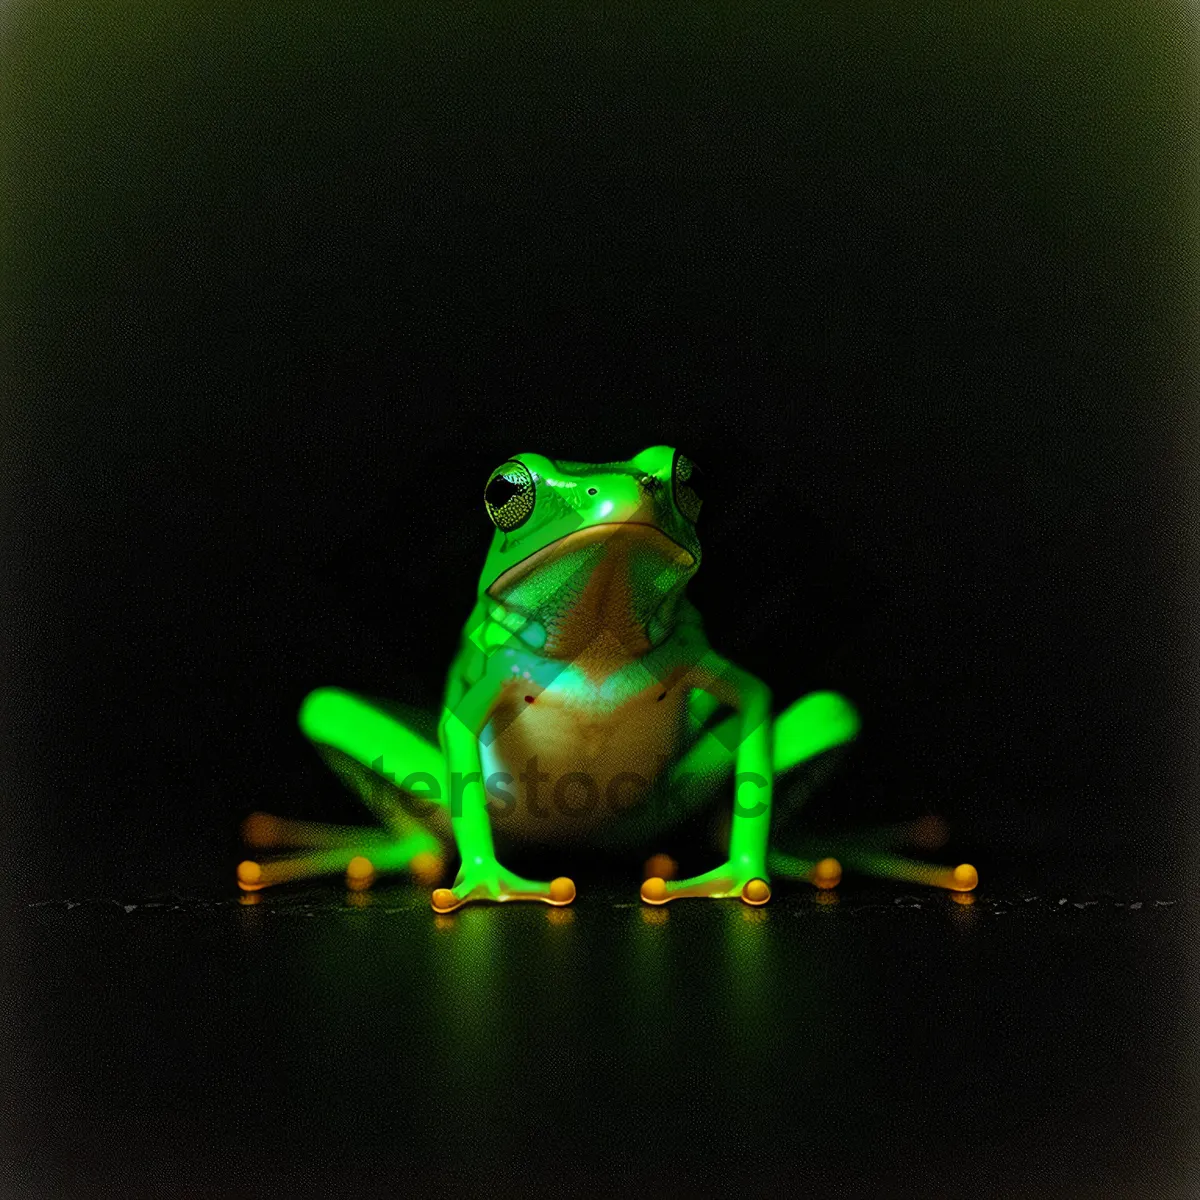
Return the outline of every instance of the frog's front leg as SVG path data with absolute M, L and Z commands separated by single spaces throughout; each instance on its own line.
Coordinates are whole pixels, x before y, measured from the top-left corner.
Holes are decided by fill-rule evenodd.
M 438 732 L 448 765 L 451 828 L 462 862 L 453 887 L 436 889 L 431 896 L 432 907 L 439 913 L 450 912 L 471 901 L 537 900 L 556 906 L 568 905 L 577 894 L 572 880 L 563 876 L 547 882 L 528 880 L 505 870 L 496 859 L 483 779 L 479 739 L 499 694 L 503 678 L 498 668 L 498 657 L 490 656 L 473 686 L 458 670 L 452 671 Z
M 693 668 L 686 681 L 688 685 L 702 690 L 738 712 L 738 743 L 734 758 L 734 796 L 728 860 L 717 868 L 688 879 L 666 882 L 660 877 L 648 878 L 641 886 L 642 900 L 657 905 L 676 898 L 698 896 L 717 898 L 736 897 L 751 905 L 765 904 L 770 898 L 767 854 L 773 787 L 770 711 L 771 692 L 765 683 L 710 650 Z

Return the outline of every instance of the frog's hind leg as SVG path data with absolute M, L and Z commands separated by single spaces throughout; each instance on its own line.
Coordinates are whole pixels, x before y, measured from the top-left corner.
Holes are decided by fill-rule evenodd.
M 429 842 L 419 834 L 411 838 L 386 841 L 380 844 L 364 843 L 360 837 L 354 843 L 261 860 L 246 860 L 239 864 L 237 874 L 238 884 L 242 891 L 255 892 L 276 884 L 343 872 L 349 890 L 360 891 L 370 887 L 379 873 L 407 870 L 421 882 L 434 883 L 441 877 L 443 866 L 440 843 L 434 843 L 437 851 L 429 849 Z
M 773 874 L 807 880 L 822 889 L 836 886 L 844 868 L 855 873 L 942 888 L 956 892 L 969 892 L 978 885 L 978 873 L 969 862 L 953 867 L 919 861 L 893 853 L 896 847 L 908 845 L 937 850 L 946 840 L 945 823 L 933 815 L 824 842 L 819 853 L 814 848 L 806 858 L 780 854 L 768 855 L 768 865 Z M 857 732 L 858 724 L 853 708 L 834 693 L 815 693 L 797 702 L 775 721 L 775 771 L 781 773 L 840 742 L 823 741 L 822 731 L 848 730 L 847 742 Z M 799 793 L 800 801 L 811 789 L 811 785 Z M 847 711 L 839 713 L 838 702 L 845 704 Z M 794 800 L 791 815 L 800 807 Z
M 953 867 L 931 864 L 877 851 L 850 849 L 842 852 L 843 861 L 848 868 L 856 873 L 939 888 L 954 892 L 970 892 L 978 885 L 978 872 L 971 863 L 963 863 Z
M 859 874 L 935 887 L 958 893 L 970 892 L 978 885 L 978 873 L 972 864 L 964 863 L 952 867 L 915 860 L 895 853 L 895 848 L 909 845 L 935 849 L 946 841 L 945 823 L 933 815 L 860 833 L 826 837 L 803 846 L 798 856 L 773 851 L 768 854 L 768 865 L 773 875 L 810 882 L 821 888 L 832 888 L 839 882 L 844 868 Z
M 298 723 L 334 771 L 360 798 L 383 828 L 326 825 L 314 822 L 288 820 L 263 813 L 252 813 L 243 824 L 243 837 L 249 846 L 270 851 L 302 850 L 265 860 L 246 860 L 238 867 L 238 885 L 245 892 L 255 892 L 277 883 L 342 872 L 350 889 L 365 890 L 381 872 L 408 871 L 421 882 L 436 883 L 444 870 L 443 843 L 414 812 L 407 793 L 391 780 L 423 787 L 416 798 L 424 809 L 433 809 L 433 824 L 445 811 L 436 807 L 442 795 L 443 760 L 440 750 L 417 731 L 359 695 L 325 687 L 310 694 L 301 706 Z
M 774 773 L 778 776 L 827 751 L 846 744 L 856 737 L 861 727 L 859 715 L 851 702 L 840 694 L 830 691 L 819 691 L 801 697 L 776 717 L 773 722 L 772 762 Z
M 805 762 L 853 740 L 862 726 L 858 714 L 849 700 L 835 692 L 821 691 L 802 696 L 771 721 L 771 766 L 776 778 Z M 700 735 L 695 744 L 676 764 L 672 773 L 673 783 L 685 777 L 700 776 L 712 782 L 732 770 L 735 761 L 740 725 L 735 713 L 704 729 L 704 725 L 715 708 L 711 697 L 704 693 L 694 693 L 695 701 L 690 707 L 694 727 Z
M 969 862 L 953 867 L 922 862 L 893 852 L 906 844 L 935 849 L 945 841 L 945 830 L 933 817 L 835 838 L 802 847 L 796 855 L 769 850 L 766 863 L 771 876 L 805 881 L 823 890 L 838 886 L 844 871 L 941 888 L 956 892 L 969 892 L 977 886 L 978 874 Z M 777 817 L 785 821 L 798 813 L 808 795 L 827 777 L 839 756 L 834 752 L 850 743 L 860 730 L 860 720 L 851 702 L 836 692 L 822 691 L 801 697 L 774 719 L 772 733 L 772 768 L 778 781 L 803 764 L 811 764 L 815 770 L 805 778 L 792 777 L 792 786 L 780 788 Z M 694 727 L 701 731 L 696 744 L 677 764 L 672 781 L 694 774 L 714 783 L 733 769 L 738 731 L 736 715 L 702 729 L 716 709 L 710 697 L 700 695 L 692 713 Z M 647 878 L 642 895 L 652 903 L 678 895 L 718 895 L 724 881 L 711 873 L 682 883 L 668 883 L 669 877 Z
M 768 867 L 772 876 L 806 881 L 821 889 L 834 888 L 841 880 L 844 868 L 859 874 L 935 887 L 955 892 L 970 892 L 978 885 L 978 874 L 973 865 L 966 863 L 953 867 L 931 864 L 895 855 L 858 849 L 835 847 L 837 856 L 829 855 L 819 859 L 788 855 L 778 852 L 769 852 L 767 857 Z
M 857 735 L 861 723 L 853 704 L 838 693 L 826 691 L 811 693 L 794 702 L 770 723 L 770 768 L 777 779 L 794 768 L 844 746 Z M 698 741 L 673 767 L 670 786 L 672 796 L 713 789 L 734 769 L 742 726 L 737 713 L 713 722 L 718 706 L 710 694 L 694 692 L 688 712 Z M 757 877 L 743 883 L 727 865 L 687 879 L 674 881 L 667 872 L 653 870 L 657 862 L 674 868 L 674 861 L 665 855 L 656 855 L 645 865 L 641 896 L 649 904 L 662 904 L 677 898 L 699 896 L 719 898 L 738 897 L 750 905 L 765 904 L 770 897 L 769 882 Z M 817 772 L 803 789 L 794 788 L 781 794 L 783 814 L 798 807 L 818 777 L 823 777 L 831 763 L 826 763 L 826 771 Z M 818 867 L 815 859 L 808 867 L 809 871 Z

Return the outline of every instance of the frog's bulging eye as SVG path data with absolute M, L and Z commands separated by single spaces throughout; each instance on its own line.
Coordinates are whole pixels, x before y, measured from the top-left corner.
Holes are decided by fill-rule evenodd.
M 502 531 L 509 532 L 517 528 L 527 520 L 534 507 L 534 483 L 530 471 L 521 462 L 509 462 L 502 465 L 493 472 L 485 490 L 485 506 L 491 520 Z
M 677 452 L 672 473 L 674 494 L 677 507 L 690 522 L 696 523 L 705 493 L 704 477 L 699 467 L 684 455 Z

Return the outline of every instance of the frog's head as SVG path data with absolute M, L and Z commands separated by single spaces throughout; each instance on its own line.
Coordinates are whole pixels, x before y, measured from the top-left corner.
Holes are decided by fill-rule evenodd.
M 480 583 L 480 593 L 526 613 L 545 626 L 582 623 L 581 634 L 601 623 L 626 641 L 626 631 L 637 626 L 656 640 L 651 624 L 669 622 L 674 606 L 700 562 L 700 542 L 695 528 L 703 494 L 700 470 L 683 454 L 669 446 L 653 446 L 628 461 L 594 464 L 553 460 L 537 453 L 516 454 L 492 471 L 484 492 L 484 506 L 496 530 Z

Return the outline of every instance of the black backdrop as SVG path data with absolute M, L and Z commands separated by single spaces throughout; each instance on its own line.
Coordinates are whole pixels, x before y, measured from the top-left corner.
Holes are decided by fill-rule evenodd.
M 1196 305 L 1195 38 L 1183 4 L 655 4 L 609 10 L 547 6 L 136 3 L 121 6 L 6 4 L 3 13 L 0 432 L 4 869 L 13 920 L 0 927 L 0 1036 L 17 1070 L 0 1081 L 27 1194 L 64 1195 L 395 1194 L 405 1185 L 489 1188 L 714 1190 L 722 1173 L 763 1194 L 833 1182 L 849 1195 L 1184 1196 L 1194 1164 L 1194 1005 L 1187 995 L 1196 772 Z M 489 468 L 518 449 L 604 461 L 662 441 L 685 447 L 715 481 L 702 521 L 706 561 L 692 588 L 717 646 L 768 680 L 781 704 L 816 686 L 843 689 L 863 710 L 865 733 L 809 817 L 850 826 L 939 811 L 985 880 L 972 916 L 848 880 L 837 916 L 797 893 L 753 915 L 697 904 L 660 926 L 599 890 L 562 926 L 529 911 L 469 912 L 444 929 L 418 895 L 360 912 L 329 892 L 240 909 L 232 895 L 238 821 L 253 808 L 345 821 L 365 819 L 294 729 L 300 697 L 325 682 L 433 707 L 490 536 L 479 497 Z
M 944 3 L 898 12 L 763 4 L 635 6 L 619 17 L 533 6 L 200 8 L 143 2 L 113 13 L 16 4 L 6 16 L 8 459 L 11 799 L 36 855 L 22 881 L 49 894 L 97 886 L 226 886 L 239 817 L 254 807 L 349 816 L 293 727 L 297 700 L 315 683 L 338 683 L 433 706 L 489 535 L 478 497 L 488 468 L 517 449 L 602 461 L 663 441 L 687 447 L 718 482 L 703 519 L 707 561 L 694 586 L 716 644 L 768 678 L 781 702 L 815 685 L 843 688 L 862 707 L 867 731 L 844 777 L 820 804 L 854 821 L 938 810 L 993 873 L 1113 882 L 1182 865 L 1192 643 L 1187 639 L 1188 515 L 1196 187 L 1188 167 L 1194 49 L 1181 6 L 1104 3 L 1082 12 L 1027 3 L 987 12 Z

